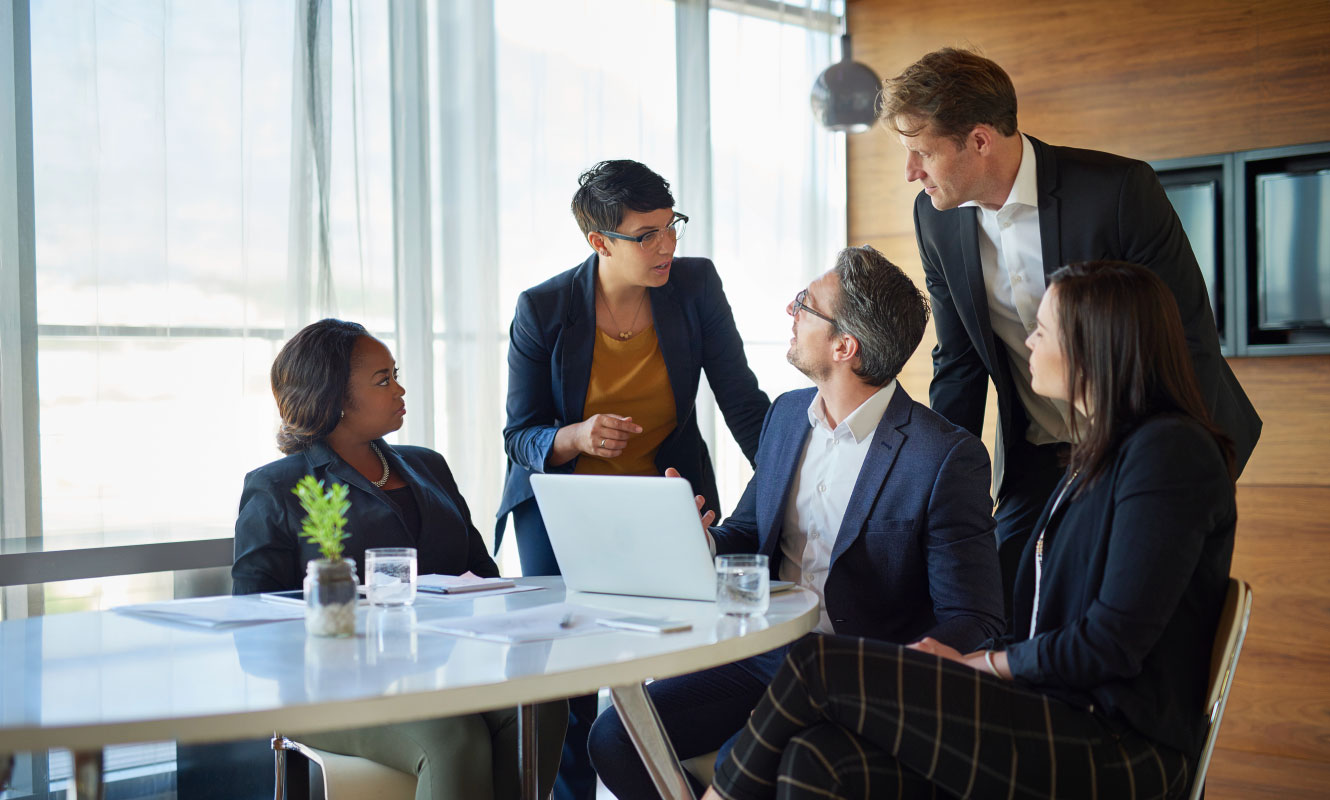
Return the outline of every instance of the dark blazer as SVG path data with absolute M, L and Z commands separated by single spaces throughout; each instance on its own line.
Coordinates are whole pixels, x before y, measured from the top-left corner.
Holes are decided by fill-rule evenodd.
M 364 581 L 364 550 L 377 547 L 417 547 L 419 574 L 460 574 L 468 570 L 486 578 L 500 574 L 470 518 L 470 513 L 444 458 L 432 449 L 410 446 L 391 447 L 380 440 L 376 442 L 394 471 L 409 485 L 420 512 L 421 530 L 418 535 L 407 530 L 396 504 L 323 443 L 260 467 L 246 476 L 236 523 L 232 574 L 234 595 L 300 588 L 308 561 L 321 557 L 316 546 L 298 537 L 305 514 L 292 490 L 307 473 L 329 485 L 334 482 L 348 485 L 351 506 L 347 513 L 349 538 L 344 543 L 344 555 L 355 560 L 359 578 Z
M 1122 721 L 1153 740 L 1191 755 L 1198 753 L 1205 732 L 1204 703 L 1213 640 L 1227 589 L 1236 518 L 1234 487 L 1218 445 L 1196 421 L 1177 415 L 1160 415 L 1141 425 L 1123 441 L 1106 473 L 1050 516 L 1047 507 L 1035 530 L 1047 523 L 1037 636 L 1028 639 L 1035 585 L 1036 534 L 1027 542 L 1018 571 L 1014 595 L 1014 624 L 1005 642 L 1011 671 L 1017 679 L 1080 706 L 1094 705 L 1101 713 Z
M 913 400 L 897 385 L 865 458 L 835 542 L 825 589 L 826 608 L 836 633 L 906 643 L 930 636 L 966 652 L 1002 629 L 1003 602 L 991 511 L 989 459 L 981 441 Z M 806 412 L 817 390 L 809 388 L 778 396 L 764 423 L 755 473 L 733 515 L 712 530 L 718 553 L 757 552 L 770 556 L 773 575 L 777 575 L 782 554 L 779 545 L 787 500 L 811 429 Z
M 533 496 L 529 479 L 532 473 L 573 471 L 577 460 L 549 468 L 545 463 L 559 428 L 582 420 L 591 368 L 596 331 L 594 291 L 598 257 L 594 252 L 584 263 L 520 294 L 510 332 L 508 398 L 504 439 L 508 468 L 496 529 L 497 550 L 507 513 Z M 703 369 L 730 430 L 750 463 L 755 459 L 762 422 L 770 403 L 747 364 L 741 339 L 713 262 L 700 258 L 675 258 L 668 283 L 649 290 L 655 329 L 674 397 L 677 426 L 660 445 L 654 462 L 660 471 L 673 466 L 714 509 L 720 506 L 710 457 L 697 425 L 694 403 Z
M 1170 288 L 1177 301 L 1201 391 L 1218 427 L 1233 439 L 1239 472 L 1249 457 L 1261 432 L 1261 420 L 1220 352 L 1217 331 L 1203 278 L 1180 222 L 1150 165 L 1102 152 L 1050 146 L 1030 136 L 1036 158 L 1041 242 L 1046 279 L 1062 265 L 1078 261 L 1108 259 L 1137 263 L 1152 269 Z M 923 191 L 915 201 L 915 226 L 932 304 L 937 343 L 933 351 L 934 374 L 930 389 L 931 408 L 976 435 L 980 435 L 990 376 L 997 390 L 1001 450 L 995 456 L 1000 499 L 1005 496 L 1002 486 L 1004 460 L 1019 464 L 1029 420 L 1015 389 L 1006 351 L 992 331 L 980 256 L 978 210 L 972 206 L 937 212 Z

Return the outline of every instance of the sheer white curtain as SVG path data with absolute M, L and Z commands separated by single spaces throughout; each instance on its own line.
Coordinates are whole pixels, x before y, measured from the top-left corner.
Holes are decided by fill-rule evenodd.
M 277 420 L 266 375 L 284 337 L 309 320 L 330 314 L 356 319 L 394 339 L 391 204 L 386 202 L 389 119 L 381 101 L 387 82 L 386 12 L 376 5 L 334 0 L 277 4 L 247 0 L 108 2 L 33 0 L 31 28 L 37 295 L 44 531 L 51 548 L 62 535 L 107 534 L 109 544 L 230 534 L 243 473 L 279 455 L 271 442 Z
M 835 253 L 846 244 L 846 206 L 845 135 L 824 130 L 813 121 L 808 96 L 816 76 L 839 56 L 832 45 L 838 32 L 825 0 L 811 0 L 806 6 L 757 0 L 714 3 L 709 18 L 710 102 L 714 258 L 725 285 L 750 365 L 769 396 L 810 383 L 785 361 L 791 324 L 784 307 L 812 278 L 831 267 Z M 714 456 L 722 502 L 729 512 L 747 483 L 751 470 L 717 413 Z

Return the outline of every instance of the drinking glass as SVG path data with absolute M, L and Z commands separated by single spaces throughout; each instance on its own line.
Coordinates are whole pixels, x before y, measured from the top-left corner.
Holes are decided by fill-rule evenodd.
M 717 577 L 717 603 L 719 612 L 726 615 L 745 616 L 764 614 L 768 609 L 770 596 L 768 556 L 759 554 L 731 554 L 717 556 L 715 560 Z
M 392 606 L 411 605 L 414 601 L 417 585 L 417 552 L 415 548 L 372 548 L 365 551 L 366 579 L 368 601 L 374 606 Z

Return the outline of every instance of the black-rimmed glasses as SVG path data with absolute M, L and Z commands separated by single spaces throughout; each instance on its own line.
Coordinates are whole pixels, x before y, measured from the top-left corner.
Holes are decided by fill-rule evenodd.
M 689 218 L 685 215 L 675 212 L 672 222 L 663 228 L 653 230 L 639 236 L 632 236 L 612 231 L 601 230 L 597 232 L 613 239 L 638 243 L 644 251 L 650 252 L 658 247 L 662 240 L 658 237 L 665 236 L 671 241 L 676 241 L 681 238 Z
M 797 294 L 793 302 L 791 312 L 791 316 L 796 316 L 801 309 L 814 316 L 826 321 L 834 327 L 839 327 L 834 319 L 814 309 L 805 302 L 808 295 L 808 290 L 804 289 Z

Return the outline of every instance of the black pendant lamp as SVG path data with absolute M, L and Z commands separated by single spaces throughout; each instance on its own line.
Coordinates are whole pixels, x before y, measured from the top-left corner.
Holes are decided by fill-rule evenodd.
M 842 60 L 830 66 L 818 76 L 811 91 L 810 100 L 814 116 L 829 130 L 851 133 L 860 133 L 870 130 L 876 119 L 876 104 L 881 81 L 871 68 L 852 60 L 850 35 L 841 35 Z

